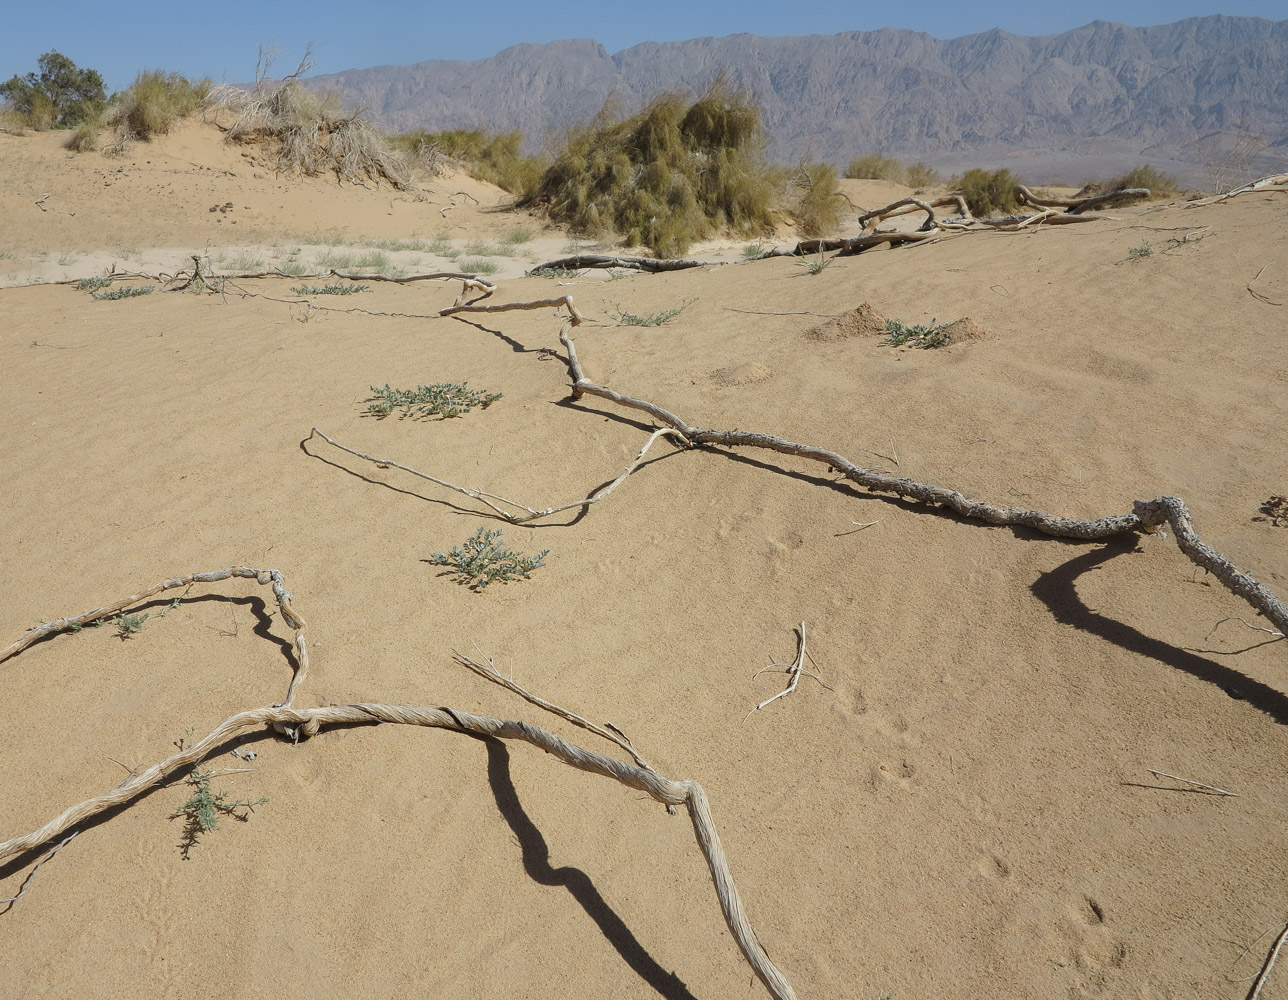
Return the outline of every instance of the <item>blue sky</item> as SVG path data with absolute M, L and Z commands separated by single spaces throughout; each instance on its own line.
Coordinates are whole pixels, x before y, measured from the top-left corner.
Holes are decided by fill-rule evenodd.
M 127 86 L 139 69 L 159 68 L 231 83 L 253 79 L 257 46 L 280 48 L 278 68 L 292 69 L 309 41 L 315 43 L 316 73 L 437 59 L 479 59 L 519 42 L 543 42 L 572 37 L 593 37 L 613 52 L 644 41 L 663 41 L 746 32 L 763 35 L 793 35 L 895 27 L 917 29 L 945 39 L 999 27 L 1020 35 L 1056 33 L 1102 18 L 1140 27 L 1215 13 L 1288 20 L 1288 0 L 1096 0 L 1051 6 L 1017 0 L 977 5 L 955 0 L 924 0 L 903 4 L 809 0 L 801 4 L 776 0 L 646 0 L 642 3 L 585 2 L 570 4 L 507 0 L 467 3 L 314 0 L 310 3 L 227 1 L 213 5 L 139 0 L 121 7 L 85 0 L 56 1 L 51 8 L 13 3 L 0 19 L 0 80 L 35 69 L 38 55 L 55 48 L 80 65 L 101 71 L 110 90 Z

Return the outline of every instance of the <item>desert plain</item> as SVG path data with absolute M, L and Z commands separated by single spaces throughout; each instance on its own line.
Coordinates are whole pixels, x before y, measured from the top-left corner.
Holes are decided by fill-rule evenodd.
M 587 377 L 694 424 L 757 431 L 828 448 L 857 463 L 1000 505 L 1086 519 L 1131 512 L 1134 500 L 1183 497 L 1204 540 L 1279 595 L 1288 592 L 1288 526 L 1261 509 L 1288 491 L 1288 201 L 1281 189 L 1212 203 L 1153 202 L 1105 212 L 1095 223 L 971 233 L 838 259 L 812 274 L 795 259 L 738 260 L 740 243 L 700 246 L 689 255 L 722 263 L 663 274 L 523 276 L 571 247 L 588 248 L 464 175 L 427 181 L 422 195 L 280 175 L 200 121 L 116 158 L 67 153 L 55 134 L 0 136 L 0 645 L 170 578 L 237 566 L 278 570 L 305 625 L 310 665 L 294 704 L 299 708 L 360 703 L 410 704 L 522 720 L 620 757 L 610 744 L 462 668 L 452 651 L 494 658 L 498 671 L 548 701 L 622 730 L 661 775 L 702 782 L 756 936 L 801 998 L 1246 998 L 1288 914 L 1288 646 L 1248 626 L 1268 623 L 1181 554 L 1169 532 L 1068 541 L 989 525 L 840 481 L 825 465 L 751 448 L 683 447 L 661 439 L 611 495 L 524 525 L 507 523 L 479 501 L 396 468 L 391 462 L 538 509 L 583 499 L 629 466 L 653 428 L 646 414 L 572 392 L 559 309 L 438 315 L 462 294 L 462 282 L 371 282 L 359 295 L 299 296 L 315 276 L 232 279 L 206 290 L 137 277 L 153 294 L 107 302 L 70 283 L 107 270 L 173 275 L 197 254 L 215 272 L 358 267 L 380 248 L 402 275 L 456 268 L 434 251 L 491 248 L 496 287 L 483 305 L 571 296 L 586 320 L 571 332 Z M 0 913 L 0 996 L 434 998 L 764 996 L 727 929 L 684 811 L 522 744 L 385 724 L 326 728 L 297 743 L 263 728 L 219 747 L 206 763 L 231 800 L 267 801 L 182 850 L 185 771 L 82 827 Z M 280 702 L 298 663 L 271 589 L 251 579 L 196 583 L 131 612 L 150 615 L 132 634 L 111 625 L 52 635 L 1 662 L 0 840 L 25 834 L 243 711 Z M 433 563 L 482 527 L 519 551 L 549 553 L 530 577 L 474 591 Z M 464 382 L 502 397 L 452 419 L 373 417 L 371 387 Z M 846 317 L 863 304 L 912 324 L 970 318 L 976 335 L 933 350 L 894 346 Z M 18 894 L 35 865 L 62 838 L 0 862 L 0 899 Z M 809 670 L 791 694 L 752 711 L 787 682 L 771 665 L 795 660 L 803 621 Z M 869 209 L 911 192 L 884 182 L 846 182 L 852 200 Z M 619 317 L 682 310 L 659 326 L 628 326 Z M 1288 996 L 1288 971 L 1269 976 L 1262 999 Z M 379 464 L 310 437 L 314 427 Z

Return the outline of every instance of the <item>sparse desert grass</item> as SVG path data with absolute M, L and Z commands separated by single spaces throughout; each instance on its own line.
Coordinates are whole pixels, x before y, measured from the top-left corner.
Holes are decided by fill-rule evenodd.
M 532 239 L 534 234 L 532 229 L 519 227 L 511 230 L 505 236 L 503 241 L 507 244 L 514 245 L 526 243 Z
M 476 274 L 495 274 L 501 270 L 501 266 L 495 262 L 481 258 L 469 258 L 457 261 L 457 265 L 462 272 Z
M 480 527 L 475 534 L 461 545 L 453 547 L 450 553 L 433 553 L 429 561 L 435 565 L 450 567 L 457 582 L 465 584 L 479 593 L 494 581 L 507 582 L 521 578 L 528 579 L 532 571 L 542 566 L 549 550 L 545 550 L 533 556 L 511 550 L 502 545 L 503 538 L 501 530 L 490 531 Z
M 610 101 L 592 123 L 570 129 L 555 160 L 544 173 L 535 195 L 526 202 L 544 207 L 552 217 L 591 237 L 620 233 L 628 245 L 646 245 L 660 256 L 679 256 L 693 243 L 723 228 L 752 236 L 771 230 L 774 224 L 775 175 L 765 164 L 760 110 L 752 98 L 719 78 L 696 100 L 680 94 L 659 95 L 638 114 L 622 119 Z
M 646 315 L 638 315 L 621 308 L 620 305 L 605 303 L 606 310 L 609 314 L 619 325 L 649 327 L 659 326 L 669 321 L 693 304 L 694 299 L 683 303 L 677 307 Z
M 107 300 L 112 301 L 147 295 L 154 291 L 155 286 L 149 285 L 142 286 L 122 286 L 103 291 L 91 291 L 91 297 L 96 300 Z
M 390 258 L 386 252 L 375 249 L 360 253 L 350 253 L 328 249 L 317 256 L 316 262 L 319 267 L 340 270 L 374 270 L 384 273 L 390 268 Z
M 923 162 L 905 164 L 894 158 L 880 153 L 871 153 L 851 160 L 844 174 L 845 178 L 858 179 L 881 179 L 891 181 L 915 188 L 927 187 L 940 183 L 941 179 L 939 173 Z
M 1176 196 L 1179 192 L 1179 185 L 1175 178 L 1149 165 L 1144 165 L 1104 184 L 1104 191 L 1111 191 L 1129 188 L 1149 188 L 1153 198 L 1168 198 Z
M 497 256 L 512 257 L 517 255 L 517 251 L 512 246 L 483 243 L 468 243 L 465 249 L 466 253 L 477 256 Z
M 1013 190 L 1019 181 L 1007 167 L 990 172 L 981 168 L 972 168 L 950 182 L 950 186 L 965 199 L 973 215 L 985 218 L 990 216 L 1014 211 L 1018 207 Z
M 330 283 L 322 286 L 313 286 L 305 284 L 298 286 L 292 287 L 291 291 L 298 295 L 305 296 L 328 295 L 339 295 L 344 296 L 371 291 L 370 286 L 358 284 L 350 284 Z
M 909 346 L 926 349 L 944 346 L 951 342 L 951 337 L 945 332 L 947 325 L 937 325 L 934 319 L 929 324 L 908 324 L 898 319 L 887 319 L 886 324 L 887 337 L 885 342 L 892 346 Z
M 262 258 L 248 251 L 242 251 L 232 254 L 217 254 L 214 260 L 215 265 L 225 270 L 240 272 L 256 272 L 263 271 L 266 267 L 265 262 Z
M 65 253 L 60 254 L 57 260 L 58 266 L 67 267 L 73 265 L 76 261 L 77 258 L 69 253 L 63 252 Z
M 366 400 L 368 413 L 382 419 L 399 410 L 402 417 L 414 416 L 423 417 L 438 416 L 444 418 L 457 417 L 477 407 L 484 409 L 502 397 L 502 393 L 489 393 L 469 389 L 467 383 L 438 383 L 428 386 L 422 385 L 413 390 L 396 389 L 387 384 L 382 387 L 371 386 L 374 396 Z
M 65 147 L 81 151 L 98 148 L 102 131 L 110 130 L 110 141 L 104 152 L 115 155 L 121 153 L 131 144 L 168 133 L 180 121 L 200 108 L 206 101 L 211 91 L 211 80 L 191 81 L 179 74 L 157 70 L 140 72 L 129 89 L 113 97 L 109 105 L 99 114 L 81 123 L 65 142 Z
M 835 259 L 835 254 L 831 257 L 826 257 L 821 247 L 815 257 L 805 257 L 795 262 L 797 266 L 804 268 L 808 274 L 815 275 L 820 273 L 825 270 L 832 264 Z

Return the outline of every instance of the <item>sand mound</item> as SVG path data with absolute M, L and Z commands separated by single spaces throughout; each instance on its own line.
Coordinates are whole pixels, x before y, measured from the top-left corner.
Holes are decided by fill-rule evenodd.
M 859 306 L 837 318 L 833 319 L 814 327 L 806 332 L 807 339 L 824 342 L 836 341 L 856 337 L 878 336 L 885 333 L 885 319 L 870 303 L 864 302 Z
M 724 387 L 735 387 L 758 383 L 766 380 L 772 377 L 774 373 L 770 368 L 757 362 L 748 362 L 739 365 L 717 369 L 710 374 L 710 379 L 717 385 Z
M 950 344 L 957 344 L 984 339 L 989 335 L 985 329 L 969 317 L 963 317 L 943 327 L 942 332 L 948 336 Z

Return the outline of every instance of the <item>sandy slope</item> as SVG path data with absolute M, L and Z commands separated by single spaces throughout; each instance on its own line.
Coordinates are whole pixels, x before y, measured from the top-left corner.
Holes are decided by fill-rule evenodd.
M 1285 650 L 1218 622 L 1248 612 L 1159 536 L 1083 545 L 978 525 L 833 483 L 824 468 L 768 454 L 666 448 L 590 511 L 504 532 L 513 547 L 551 552 L 531 580 L 472 594 L 425 561 L 491 522 L 468 499 L 306 439 L 314 425 L 355 448 L 539 507 L 582 496 L 616 476 L 644 441 L 646 426 L 596 400 L 571 403 L 552 310 L 441 320 L 456 285 L 383 286 L 330 312 L 277 302 L 286 282 L 255 281 L 244 295 L 167 294 L 103 303 L 63 285 L 4 290 L 0 356 L 2 637 L 16 637 L 36 619 L 76 613 L 171 575 L 241 564 L 281 569 L 307 622 L 315 664 L 298 702 L 306 706 L 363 701 L 439 705 L 526 719 L 593 746 L 593 739 L 455 667 L 450 652 L 476 643 L 534 692 L 625 730 L 662 773 L 704 782 L 757 934 L 803 997 L 1243 997 L 1270 941 L 1256 937 L 1285 918 L 1288 722 Z M 1257 518 L 1261 501 L 1288 490 L 1286 308 L 1254 299 L 1245 284 L 1288 304 L 1288 200 L 1252 194 L 1225 204 L 1016 235 L 977 235 L 841 260 L 813 277 L 786 259 L 636 278 L 509 279 L 493 302 L 571 293 L 592 319 L 576 335 L 590 377 L 669 407 L 697 425 L 763 430 L 834 448 L 856 460 L 997 502 L 1086 517 L 1129 511 L 1132 499 L 1182 495 L 1206 538 L 1282 595 L 1288 588 L 1288 530 Z M 26 896 L 0 914 L 0 996 L 353 997 L 763 996 L 729 939 L 685 818 L 528 748 L 393 726 L 328 731 L 301 745 L 255 737 L 253 770 L 215 780 L 236 798 L 270 798 L 246 823 L 226 820 L 182 860 L 175 812 L 190 790 L 175 782 L 88 830 L 42 868 Z M 6 738 L 0 742 L 0 839 L 27 831 L 231 713 L 281 699 L 292 664 L 267 589 L 238 582 L 200 587 L 126 642 L 104 628 L 51 639 L 0 665 Z M 190 131 L 121 163 L 65 156 L 44 139 L 0 138 L 4 245 L 21 251 L 203 245 L 228 229 L 207 208 L 235 197 L 240 241 L 275 246 L 299 232 L 342 226 L 350 237 L 433 236 L 437 209 L 373 192 L 241 174 L 237 155 Z M 910 322 L 971 317 L 988 335 L 941 351 L 892 350 L 873 337 L 817 339 L 808 332 L 863 302 Z M 424 422 L 363 417 L 368 385 L 468 380 L 505 398 L 460 420 Z M 757 668 L 791 658 L 802 619 L 821 678 L 746 719 L 782 680 Z M 1235 799 L 1158 788 L 1150 767 L 1237 791 Z M 646 313 L 691 303 L 661 328 L 615 327 L 607 308 Z M 0 865 L 0 897 L 15 894 L 35 857 Z M 490 239 L 514 221 L 479 211 L 468 238 Z M 21 208 L 35 187 L 75 217 Z M 1210 225 L 1207 239 L 1168 243 Z M 219 770 L 248 766 L 224 752 Z M 1148 238 L 1155 255 L 1128 258 Z

